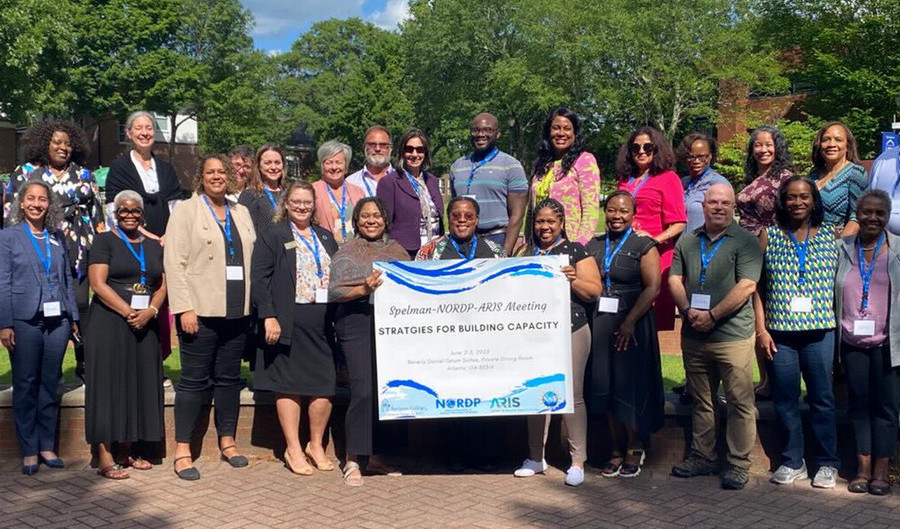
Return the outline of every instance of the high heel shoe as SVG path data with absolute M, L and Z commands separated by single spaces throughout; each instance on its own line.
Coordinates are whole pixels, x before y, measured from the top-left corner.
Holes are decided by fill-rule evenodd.
M 288 455 L 286 451 L 283 458 L 285 468 L 286 468 L 294 474 L 304 476 L 309 476 L 313 474 L 313 468 L 307 463 L 305 467 L 299 469 L 295 469 L 288 460 Z M 306 458 L 305 455 L 301 454 L 301 457 Z
M 308 444 L 305 449 L 304 452 L 315 468 L 320 471 L 333 471 L 335 468 L 334 464 L 327 457 L 323 460 L 320 460 L 315 457 L 310 449 L 310 445 Z

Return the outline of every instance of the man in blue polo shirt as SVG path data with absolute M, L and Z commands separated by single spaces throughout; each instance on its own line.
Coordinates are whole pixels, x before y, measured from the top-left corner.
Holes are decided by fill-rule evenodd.
M 520 162 L 497 148 L 496 142 L 500 135 L 498 119 L 490 113 L 480 113 L 473 119 L 470 129 L 470 140 L 474 148 L 474 152 L 455 161 L 450 168 L 450 187 L 452 196 L 470 196 L 478 202 L 481 211 L 477 234 L 502 246 L 511 255 L 519 235 L 524 216 L 528 189 L 526 174 Z

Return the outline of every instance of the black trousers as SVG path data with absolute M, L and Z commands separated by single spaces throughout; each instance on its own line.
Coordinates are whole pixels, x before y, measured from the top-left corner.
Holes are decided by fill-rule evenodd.
M 897 441 L 898 413 L 900 413 L 900 368 L 892 367 L 888 340 L 886 340 L 880 347 L 865 349 L 841 343 L 841 355 L 849 392 L 849 414 L 854 433 L 858 454 L 879 457 L 890 457 L 894 455 Z
M 243 384 L 240 376 L 242 356 L 244 352 L 249 326 L 249 317 L 234 319 L 200 317 L 198 321 L 198 334 L 186 335 L 178 325 L 181 365 L 181 377 L 176 387 L 175 410 L 175 432 L 176 442 L 190 442 L 194 435 L 197 422 L 204 408 L 212 399 L 215 404 L 215 424 L 219 437 L 235 435 L 240 403 L 240 392 Z
M 84 339 L 89 314 L 90 296 L 90 286 L 88 277 L 86 274 L 83 278 L 75 280 L 75 299 L 80 318 L 79 325 L 79 329 Z M 75 343 L 74 348 L 76 362 L 83 362 L 85 357 L 83 341 L 79 344 Z
M 336 314 L 335 327 L 338 346 L 345 358 L 349 375 L 350 399 L 345 419 L 346 451 L 347 455 L 365 456 L 373 454 L 375 419 L 375 398 L 374 383 L 375 377 L 374 344 L 372 325 L 372 306 L 366 302 L 357 301 L 340 304 Z

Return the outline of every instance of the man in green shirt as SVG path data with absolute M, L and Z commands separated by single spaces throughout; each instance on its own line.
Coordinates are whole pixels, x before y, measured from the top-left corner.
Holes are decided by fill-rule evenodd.
M 714 404 L 721 380 L 727 401 L 727 426 L 726 437 L 729 467 L 720 480 L 724 489 L 742 489 L 748 480 L 749 455 L 756 439 L 755 400 L 753 385 L 754 339 L 754 315 L 751 298 L 761 273 L 763 257 L 758 240 L 734 222 L 735 196 L 729 185 L 715 184 L 708 189 L 703 202 L 704 226 L 683 235 L 676 245 L 668 285 L 683 318 L 681 346 L 688 387 L 693 397 L 692 432 L 691 450 L 686 459 L 672 468 L 672 475 L 679 477 L 717 474 L 715 411 Z

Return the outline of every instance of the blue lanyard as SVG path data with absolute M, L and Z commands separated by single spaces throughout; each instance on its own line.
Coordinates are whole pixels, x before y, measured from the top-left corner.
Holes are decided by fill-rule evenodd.
M 121 229 L 116 225 L 116 230 L 130 252 L 140 264 L 141 279 L 140 282 L 142 286 L 146 286 L 146 264 L 145 253 L 142 238 L 140 242 L 140 253 L 136 252 Z
M 610 271 L 612 262 L 632 233 L 633 229 L 630 226 L 614 249 L 611 248 L 609 236 L 607 233 L 606 249 L 604 261 L 604 270 L 606 289 L 608 292 L 611 287 Z
M 232 228 L 232 223 L 230 211 L 226 203 L 225 210 L 226 218 L 224 228 L 224 232 L 227 243 L 230 258 L 233 263 L 234 255 L 234 250 L 232 233 L 231 226 Z M 203 197 L 206 203 L 216 224 L 219 225 L 219 221 L 211 204 L 207 196 L 203 194 Z
M 48 292 L 51 290 L 51 273 L 52 259 L 50 237 L 47 229 L 43 229 L 43 234 L 45 245 L 46 254 L 42 252 L 36 238 L 26 223 L 23 223 L 22 226 L 28 235 L 32 245 L 42 264 L 46 275 Z
M 472 165 L 469 177 L 467 182 L 466 189 L 466 194 L 469 194 L 472 183 L 476 173 L 478 169 L 490 162 L 498 155 L 499 151 L 498 147 L 494 147 L 492 151 L 483 158 L 480 162 L 474 163 Z
M 367 176 L 368 172 L 366 168 L 363 168 L 362 176 L 362 180 L 366 189 L 368 195 L 367 196 L 371 197 L 376 196 L 372 189 L 368 181 L 369 177 Z
M 649 172 L 638 185 L 634 187 L 631 193 L 632 197 L 636 197 L 639 191 L 643 186 L 650 178 Z M 629 181 L 630 186 L 634 184 L 636 177 L 632 176 Z
M 264 187 L 264 191 L 268 198 L 274 210 L 277 212 L 278 208 L 277 205 L 277 201 L 274 195 L 269 189 L 265 188 Z
M 703 288 L 707 278 L 707 270 L 714 256 L 725 241 L 728 235 L 723 235 L 719 240 L 712 248 L 708 254 L 706 243 L 707 237 L 704 233 L 700 238 L 701 266 L 701 270 L 699 280 L 700 287 Z
M 562 239 L 562 235 L 559 235 L 555 241 L 550 245 L 547 250 L 541 251 L 539 247 L 535 244 L 534 252 L 534 256 L 543 255 L 548 255 L 550 251 L 554 248 L 560 243 Z
M 807 229 L 805 240 L 802 248 L 791 230 L 788 230 L 789 236 L 794 246 L 794 250 L 798 260 L 799 274 L 798 284 L 802 287 L 805 281 L 806 265 L 806 261 L 809 239 L 809 226 Z
M 345 240 L 347 236 L 345 211 L 346 213 L 347 193 L 347 186 L 345 181 L 342 185 L 342 200 L 340 204 L 338 204 L 336 197 L 332 191 L 330 185 L 325 184 L 326 190 L 335 206 L 337 207 L 340 215 L 342 235 Z
M 472 260 L 475 255 L 477 243 L 478 241 L 477 236 L 473 236 L 471 247 L 470 251 L 468 256 L 463 255 L 459 245 L 452 236 L 449 236 L 450 243 L 458 254 L 461 257 L 465 260 Z
M 319 248 L 318 239 L 314 231 L 310 227 L 310 234 L 312 241 L 312 245 L 308 242 L 304 236 L 297 230 L 293 224 L 291 224 L 292 231 L 301 241 L 313 255 L 317 268 L 317 275 L 320 280 L 323 276 L 323 271 L 319 254 Z
M 864 259 L 864 251 L 861 244 L 858 245 L 858 254 L 860 275 L 862 282 L 862 291 L 861 310 L 867 309 L 868 305 L 868 298 L 871 279 L 876 265 L 876 259 L 881 246 L 885 238 L 884 232 L 882 233 L 877 242 L 870 265 L 866 265 Z
M 701 181 L 713 170 L 709 166 L 699 177 L 693 180 L 689 181 L 687 190 L 685 194 L 689 194 L 693 188 Z
M 415 178 L 411 175 L 411 173 L 405 170 L 403 171 L 410 182 L 414 190 L 417 195 L 420 195 L 420 187 L 418 183 Z M 424 181 L 424 176 L 423 179 Z

